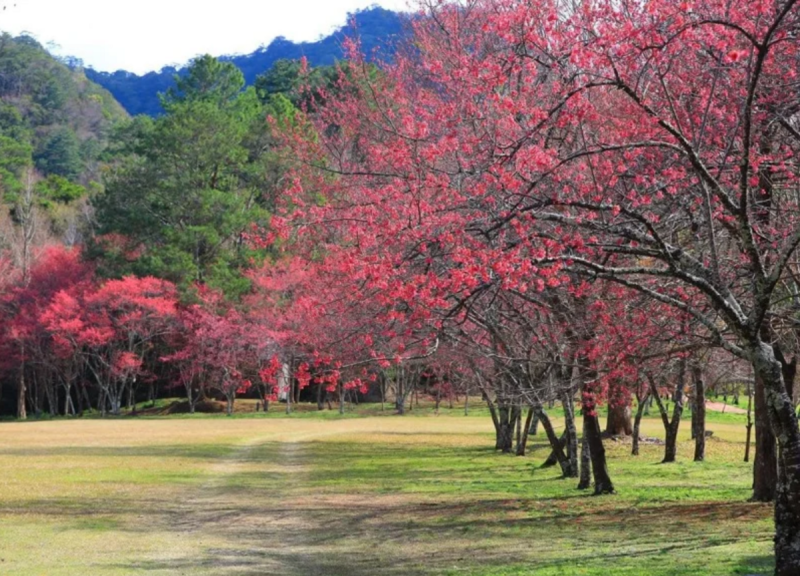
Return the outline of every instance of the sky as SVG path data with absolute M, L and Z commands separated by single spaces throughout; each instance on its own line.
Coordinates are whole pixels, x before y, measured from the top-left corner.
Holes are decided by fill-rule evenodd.
M 250 53 L 280 35 L 294 41 L 312 41 L 328 34 L 345 23 L 348 12 L 377 5 L 396 10 L 408 9 L 407 0 L 139 0 L 132 2 L 117 0 L 0 0 L 0 30 L 16 35 L 25 31 L 59 55 L 79 57 L 88 66 L 101 71 L 126 70 L 140 74 L 169 65 L 182 65 L 195 56 L 207 53 L 214 55 Z

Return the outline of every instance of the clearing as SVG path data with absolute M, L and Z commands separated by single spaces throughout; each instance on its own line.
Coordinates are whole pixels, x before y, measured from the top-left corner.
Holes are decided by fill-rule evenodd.
M 481 575 L 688 575 L 761 574 L 771 573 L 771 507 L 748 502 L 752 466 L 742 463 L 744 431 L 741 415 L 710 413 L 708 427 L 714 431 L 704 463 L 691 463 L 692 445 L 687 436 L 688 414 L 677 464 L 660 465 L 662 446 L 645 445 L 639 458 L 629 456 L 630 444 L 608 442 L 609 467 L 619 495 L 595 498 L 576 490 L 576 480 L 559 480 L 557 470 L 538 468 L 548 452 L 543 435 L 531 438 L 533 453 L 524 458 L 494 454 L 492 424 L 483 410 L 467 418 L 456 410 L 437 416 L 420 409 L 412 415 L 335 418 L 330 413 L 240 418 L 210 417 L 62 421 L 0 424 L 0 574 L 27 576 L 91 575 L 296 576 Z M 649 418 L 643 424 L 643 435 L 664 437 L 660 422 Z

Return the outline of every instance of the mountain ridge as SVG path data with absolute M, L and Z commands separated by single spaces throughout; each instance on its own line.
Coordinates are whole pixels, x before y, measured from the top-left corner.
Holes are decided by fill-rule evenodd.
M 373 7 L 348 14 L 347 23 L 325 37 L 313 42 L 294 42 L 280 35 L 247 55 L 220 55 L 219 60 L 231 62 L 243 71 L 247 85 L 252 85 L 258 75 L 264 73 L 280 60 L 295 60 L 305 56 L 311 66 L 331 65 L 344 57 L 342 44 L 347 37 L 358 36 L 365 54 L 372 58 L 391 58 L 394 50 L 393 42 L 401 37 L 409 15 L 378 7 Z M 109 91 L 130 115 L 144 114 L 155 117 L 163 112 L 158 96 L 173 85 L 175 76 L 184 73 L 188 64 L 181 66 L 165 66 L 159 70 L 140 75 L 122 70 L 111 72 L 99 72 L 89 67 L 85 68 L 86 77 Z

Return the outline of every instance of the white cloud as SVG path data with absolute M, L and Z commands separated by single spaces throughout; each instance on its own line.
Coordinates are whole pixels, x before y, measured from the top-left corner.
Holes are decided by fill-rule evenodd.
M 209 53 L 216 55 L 251 52 L 278 36 L 284 36 L 294 41 L 315 40 L 345 23 L 346 13 L 375 4 L 397 10 L 407 9 L 407 0 L 141 0 L 134 2 L 122 2 L 118 0 L 2 0 L 5 10 L 0 11 L 0 29 L 15 35 L 26 31 L 44 44 L 55 43 L 55 53 L 81 58 L 86 64 L 103 71 L 122 69 L 138 73 L 154 70 L 170 64 L 182 64 L 198 54 Z

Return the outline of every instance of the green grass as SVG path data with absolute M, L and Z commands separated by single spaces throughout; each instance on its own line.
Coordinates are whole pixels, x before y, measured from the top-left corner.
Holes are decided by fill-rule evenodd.
M 709 426 L 716 434 L 708 443 L 706 463 L 692 463 L 687 414 L 676 464 L 660 465 L 663 447 L 645 444 L 640 457 L 629 457 L 630 444 L 607 442 L 609 466 L 618 494 L 598 497 L 576 490 L 576 479 L 560 480 L 557 469 L 538 467 L 549 451 L 542 434 L 531 441 L 532 453 L 524 458 L 495 454 L 489 414 L 476 406 L 470 417 L 463 417 L 463 408 L 443 409 L 438 417 L 425 404 L 403 418 L 380 412 L 380 406 L 361 406 L 342 419 L 336 411 L 303 410 L 289 419 L 275 414 L 242 417 L 126 418 L 105 421 L 93 419 L 0 425 L 0 573 L 23 576 L 234 575 L 419 576 L 604 575 L 609 574 L 671 576 L 771 573 L 771 507 L 747 502 L 752 467 L 742 462 L 745 416 L 709 412 Z M 663 437 L 660 421 L 650 417 L 643 422 L 644 435 Z

